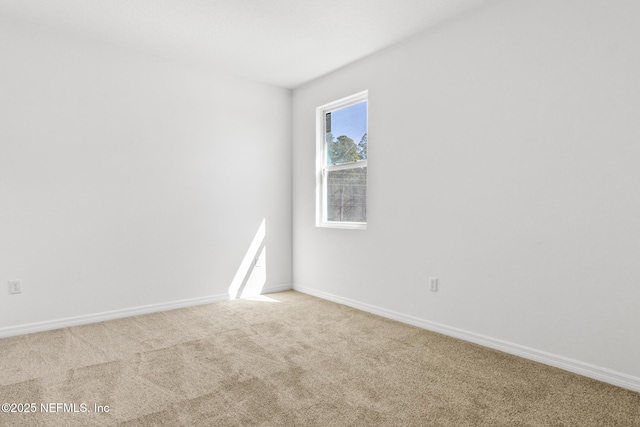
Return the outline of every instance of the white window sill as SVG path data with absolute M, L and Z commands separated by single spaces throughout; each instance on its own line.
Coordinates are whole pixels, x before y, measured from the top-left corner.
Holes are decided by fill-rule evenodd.
M 366 230 L 368 224 L 360 222 L 347 222 L 330 221 L 326 222 L 322 222 L 316 227 L 325 228 L 347 229 Z

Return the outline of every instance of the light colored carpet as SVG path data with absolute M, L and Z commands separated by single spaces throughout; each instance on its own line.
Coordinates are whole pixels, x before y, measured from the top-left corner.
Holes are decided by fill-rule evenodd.
M 273 301 L 237 300 L 9 338 L 0 340 L 0 402 L 36 403 L 36 414 L 0 413 L 1 426 L 420 426 L 640 426 L 640 395 L 629 391 L 489 349 L 412 327 L 292 291 L 268 295 Z M 94 413 L 94 404 L 109 406 L 109 412 Z M 48 405 L 59 412 L 43 413 L 42 404 Z M 55 407 L 55 403 L 76 405 Z

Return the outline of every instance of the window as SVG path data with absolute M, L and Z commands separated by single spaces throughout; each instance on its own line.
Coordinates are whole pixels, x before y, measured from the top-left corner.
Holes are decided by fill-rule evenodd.
M 317 203 L 316 226 L 341 228 L 366 229 L 367 157 L 368 131 L 368 92 L 365 91 L 316 108 L 317 143 Z

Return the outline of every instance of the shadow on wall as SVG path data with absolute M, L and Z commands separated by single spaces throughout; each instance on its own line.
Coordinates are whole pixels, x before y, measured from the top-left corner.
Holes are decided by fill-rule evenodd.
M 266 221 L 264 217 L 229 287 L 229 298 L 232 299 L 254 297 L 260 295 L 266 283 L 266 247 L 265 243 L 266 229 Z

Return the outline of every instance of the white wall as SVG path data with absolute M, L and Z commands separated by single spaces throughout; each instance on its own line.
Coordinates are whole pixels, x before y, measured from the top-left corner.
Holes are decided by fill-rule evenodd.
M 462 331 L 563 360 L 626 375 L 640 387 L 640 267 L 640 25 L 640 3 L 633 1 L 524 1 L 496 2 L 293 91 L 294 288 L 328 297 Z M 314 154 L 314 107 L 365 89 L 370 95 L 368 230 L 362 231 L 314 228 Z M 440 292 L 428 292 L 428 276 L 440 278 Z
M 261 223 L 266 219 L 267 287 L 291 284 L 291 228 L 290 123 L 291 91 L 226 76 L 210 74 L 157 58 L 31 26 L 0 20 L 0 330 L 33 323 L 205 297 L 226 295 L 238 268 Z M 11 279 L 22 279 L 23 294 L 10 296 L 5 283 Z

